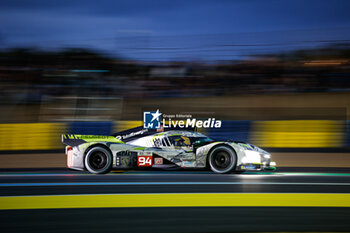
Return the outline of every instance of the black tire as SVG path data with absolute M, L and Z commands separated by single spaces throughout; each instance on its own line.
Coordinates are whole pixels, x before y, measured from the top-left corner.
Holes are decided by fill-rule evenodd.
M 216 172 L 217 173 L 228 173 L 234 170 L 235 170 L 237 160 L 237 156 L 234 150 L 227 146 L 223 145 L 214 148 L 210 153 L 208 157 L 209 165 L 212 171 Z
M 110 151 L 105 148 L 98 146 L 96 146 L 89 150 L 86 155 L 84 161 L 85 167 L 90 173 L 97 174 L 104 174 L 110 172 L 112 165 L 112 156 L 110 152 Z

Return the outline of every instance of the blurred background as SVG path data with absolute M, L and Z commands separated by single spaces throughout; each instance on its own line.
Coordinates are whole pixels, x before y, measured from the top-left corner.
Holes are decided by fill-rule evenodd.
M 0 0 L 0 226 L 1 232 L 142 232 L 288 232 L 350 232 L 350 198 L 350 1 L 346 0 L 153 0 Z M 215 118 L 222 121 L 222 128 L 202 129 L 203 133 L 216 140 L 234 140 L 247 141 L 271 152 L 271 160 L 277 163 L 277 172 L 259 171 L 248 171 L 241 174 L 214 174 L 208 171 L 194 171 L 188 168 L 178 171 L 153 171 L 137 169 L 130 171 L 115 171 L 103 176 L 66 169 L 67 159 L 61 139 L 61 134 L 105 135 L 142 125 L 143 111 L 158 111 L 164 114 L 188 114 L 197 119 Z
M 350 84 L 350 17 L 347 10 L 350 5 L 348 1 L 193 1 L 162 2 L 106 1 L 99 3 L 92 1 L 3 1 L 0 5 L 0 18 L 2 22 L 0 29 L 0 150 L 5 153 L 12 151 L 42 151 L 63 149 L 59 135 L 63 133 L 90 134 L 107 134 L 141 125 L 142 111 L 159 109 L 164 114 L 188 113 L 197 118 L 213 117 L 224 121 L 222 129 L 209 129 L 205 131 L 210 137 L 220 140 L 231 139 L 249 141 L 265 148 L 273 148 L 277 151 L 346 151 L 350 144 L 349 130 Z

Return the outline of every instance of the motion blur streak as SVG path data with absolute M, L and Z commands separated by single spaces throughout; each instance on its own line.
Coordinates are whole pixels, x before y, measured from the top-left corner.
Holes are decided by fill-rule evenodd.
M 119 121 L 118 124 L 115 124 L 114 131 L 114 132 L 118 132 L 132 128 L 137 127 L 143 125 L 143 122 L 141 121 Z
M 4 210 L 9 209 L 30 209 L 75 208 L 125 207 L 227 207 L 246 207 L 250 206 L 259 207 L 350 207 L 350 194 L 304 194 L 298 193 L 294 194 L 284 193 L 286 194 L 266 193 L 212 193 L 208 194 L 204 193 L 198 194 L 139 194 L 85 195 L 29 196 L 0 197 L 0 209 Z
M 274 148 L 341 148 L 346 146 L 347 138 L 350 138 L 350 131 L 346 130 L 347 121 L 341 120 L 292 120 L 270 121 L 227 121 L 223 120 L 223 129 L 209 129 L 200 131 L 217 140 L 228 140 L 230 137 L 244 139 L 243 141 L 251 141 L 258 146 Z M 60 140 L 60 134 L 66 132 L 71 134 L 104 135 L 109 135 L 113 132 L 116 132 L 143 125 L 141 121 L 110 121 L 106 122 L 84 122 L 62 123 L 34 123 L 0 124 L 0 151 L 13 151 L 17 150 L 21 151 L 36 150 L 53 150 L 62 148 Z M 23 140 L 23 132 L 26 132 L 26 140 Z
M 59 137 L 60 133 L 65 131 L 65 123 L 24 123 L 22 124 L 0 124 L 0 150 L 48 150 L 62 148 Z
M 328 120 L 287 120 L 283 121 L 256 121 L 253 123 L 255 142 L 259 145 L 265 147 L 276 147 L 283 148 L 281 147 L 296 148 L 313 148 L 336 147 L 340 147 L 344 139 L 344 121 Z

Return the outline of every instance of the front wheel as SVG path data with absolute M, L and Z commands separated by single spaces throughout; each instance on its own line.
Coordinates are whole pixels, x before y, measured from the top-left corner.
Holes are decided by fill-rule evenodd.
M 106 149 L 102 147 L 97 146 L 89 150 L 86 155 L 84 161 L 86 169 L 90 172 L 96 174 L 104 174 L 110 172 L 112 165 L 112 156 L 110 152 Z
M 227 146 L 219 146 L 217 147 L 216 147 L 210 152 L 208 160 L 209 160 L 209 163 L 211 170 L 217 173 L 227 173 L 235 169 L 236 163 L 237 158 L 235 153 L 234 150 Z

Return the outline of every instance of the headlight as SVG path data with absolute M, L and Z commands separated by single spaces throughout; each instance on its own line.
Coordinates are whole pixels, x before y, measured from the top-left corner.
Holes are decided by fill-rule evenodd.
M 245 153 L 245 157 L 242 160 L 243 163 L 261 163 L 261 156 L 259 152 L 250 150 L 245 150 L 244 153 Z

